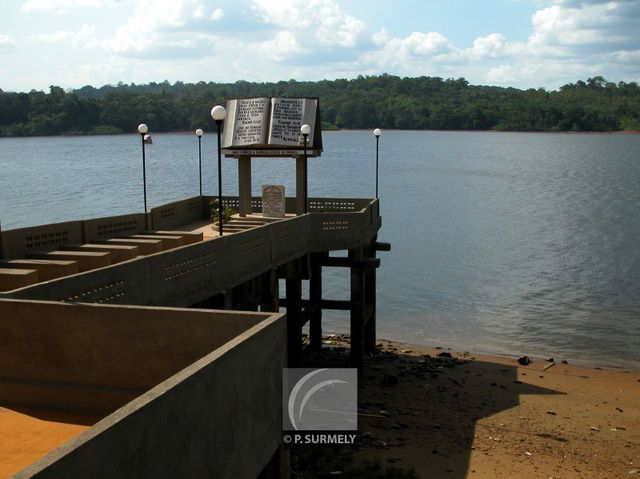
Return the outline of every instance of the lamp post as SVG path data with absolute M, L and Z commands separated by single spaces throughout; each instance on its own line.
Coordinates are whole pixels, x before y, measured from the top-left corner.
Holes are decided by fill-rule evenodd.
M 378 193 L 379 161 L 379 138 L 382 132 L 381 129 L 377 128 L 375 129 L 374 129 L 373 133 L 376 138 L 376 168 L 375 191 L 375 196 L 377 200 L 379 196 Z
M 203 134 L 203 130 L 198 128 L 195 132 L 198 138 L 198 147 L 199 169 L 199 188 L 200 196 L 202 196 L 202 165 L 201 144 L 201 139 Z
M 223 215 L 222 192 L 222 179 L 221 156 L 221 127 L 226 115 L 226 109 L 218 104 L 211 109 L 211 115 L 217 126 L 217 144 L 218 166 L 218 209 L 219 231 L 219 235 L 223 236 Z
M 145 147 L 145 142 L 144 138 L 148 131 L 148 126 L 142 122 L 138 127 L 138 131 L 141 137 L 142 151 L 143 175 L 143 188 L 144 202 L 145 224 L 145 229 L 148 229 L 147 212 L 147 205 L 146 182 L 146 170 Z
M 304 146 L 303 144 L 304 152 L 304 211 L 305 215 L 308 211 L 308 182 L 307 159 L 307 148 L 308 136 L 310 133 L 311 127 L 307 124 L 303 124 L 300 130 L 303 136 Z

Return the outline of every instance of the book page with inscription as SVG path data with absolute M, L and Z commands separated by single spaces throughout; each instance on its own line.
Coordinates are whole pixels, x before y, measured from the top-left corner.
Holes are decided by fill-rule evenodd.
M 300 131 L 300 127 L 305 123 L 309 124 L 312 128 L 309 138 L 310 142 L 314 137 L 316 107 L 316 101 L 312 99 L 298 98 L 273 98 L 272 100 L 270 123 L 270 128 L 268 140 L 269 145 L 295 146 L 302 145 L 302 137 Z
M 230 146 L 263 145 L 267 143 L 267 124 L 271 104 L 269 98 L 251 98 L 247 99 L 238 99 L 233 101 L 234 105 L 229 109 L 233 116 L 229 115 L 229 119 L 232 120 L 233 128 L 231 138 L 225 135 L 225 140 L 230 140 Z

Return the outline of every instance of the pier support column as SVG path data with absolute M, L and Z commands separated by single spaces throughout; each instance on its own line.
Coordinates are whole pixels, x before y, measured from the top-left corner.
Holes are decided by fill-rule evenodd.
M 326 256 L 326 253 L 313 253 L 311 256 L 311 267 L 309 283 L 309 311 L 311 312 L 309 329 L 310 337 L 310 346 L 313 351 L 321 350 L 322 340 L 322 258 Z
M 251 171 L 251 157 L 242 155 L 238 159 L 238 168 L 239 190 L 239 216 L 244 217 L 248 214 L 252 214 L 251 198 L 252 200 Z
M 245 311 L 257 311 L 262 299 L 262 294 L 263 276 L 261 275 L 250 280 L 235 287 L 235 309 Z
M 352 266 L 350 269 L 350 302 L 351 306 L 350 313 L 350 363 L 352 367 L 357 367 L 360 371 L 363 365 L 364 351 L 364 333 L 365 311 L 365 274 L 362 266 Z M 349 260 L 361 262 L 363 259 L 363 248 L 349 249 Z
M 297 156 L 296 159 L 296 214 L 301 215 L 305 213 L 307 200 L 306 196 L 307 167 L 307 163 L 303 156 Z
M 302 328 L 301 324 L 302 308 L 302 283 L 299 278 L 285 279 L 286 287 L 286 303 L 287 325 L 288 363 L 289 367 L 295 367 L 299 364 L 302 348 Z
M 4 253 L 2 233 L 2 226 L 0 222 L 0 259 L 4 259 Z
M 366 315 L 364 329 L 364 353 L 369 354 L 375 352 L 376 346 L 376 282 L 377 268 L 368 268 L 365 272 L 365 291 L 364 296 Z M 375 241 L 365 248 L 365 255 L 367 259 L 376 259 L 376 250 L 374 245 Z
M 262 297 L 260 305 L 260 310 L 263 312 L 279 312 L 279 283 L 276 269 L 272 269 L 264 274 L 262 277 Z

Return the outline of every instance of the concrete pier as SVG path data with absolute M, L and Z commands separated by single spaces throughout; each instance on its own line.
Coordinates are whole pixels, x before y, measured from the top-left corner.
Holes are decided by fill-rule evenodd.
M 182 477 L 254 477 L 277 457 L 281 436 L 281 367 L 297 365 L 302 346 L 302 328 L 309 323 L 311 349 L 321 347 L 323 309 L 348 310 L 352 366 L 361 367 L 363 356 L 375 349 L 377 252 L 389 247 L 376 241 L 381 224 L 377 199 L 309 198 L 307 214 L 301 214 L 299 198 L 286 198 L 286 216 L 281 219 L 261 217 L 261 199 L 224 197 L 224 205 L 244 210 L 225 227 L 221 238 L 209 221 L 210 197 L 200 196 L 153 208 L 147 215 L 135 214 L 1 231 L 2 257 L 0 267 L 0 334 L 1 382 L 11 385 L 0 394 L 0 407 L 13 407 L 21 397 L 21 406 L 65 410 L 105 417 L 61 449 L 55 450 L 15 477 L 136 477 L 141 476 Z M 346 301 L 323 297 L 323 268 L 348 268 L 350 277 L 350 299 Z M 220 341 L 206 342 L 207 334 L 222 335 Z M 303 297 L 303 283 L 308 282 L 309 297 Z M 181 353 L 167 353 L 176 345 Z

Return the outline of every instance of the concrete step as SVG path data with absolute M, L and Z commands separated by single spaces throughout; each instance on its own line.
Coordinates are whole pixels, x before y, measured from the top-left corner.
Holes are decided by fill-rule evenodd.
M 38 272 L 34 269 L 4 268 L 0 268 L 0 291 L 9 291 L 38 283 L 39 279 Z
M 172 231 L 144 231 L 139 234 L 147 235 L 160 236 L 180 236 L 183 240 L 184 245 L 197 243 L 203 240 L 203 234 L 196 232 Z
M 229 225 L 224 225 L 223 230 L 223 232 L 239 232 L 246 231 L 252 228 L 248 227 L 238 226 L 231 224 L 227 224 Z
M 111 238 L 104 241 L 93 241 L 93 243 L 98 244 L 128 245 L 138 247 L 140 255 L 148 255 L 158 253 L 164 251 L 164 246 L 162 241 L 157 239 L 125 238 Z
M 46 281 L 79 273 L 79 267 L 77 261 L 63 260 L 50 260 L 28 259 L 16 259 L 0 262 L 0 268 L 10 268 L 31 269 L 38 270 L 39 281 Z
M 81 251 L 51 251 L 49 252 L 34 252 L 26 254 L 28 258 L 50 260 L 48 259 L 59 260 L 66 260 L 75 261 L 78 263 L 79 271 L 82 272 L 104 267 L 111 265 L 111 254 L 107 252 Z
M 83 251 L 106 252 L 111 253 L 111 260 L 113 264 L 133 259 L 141 254 L 137 246 L 127 245 L 103 244 L 88 243 L 87 244 L 69 245 L 64 245 L 59 249 L 67 251 Z
M 135 234 L 137 235 L 123 236 L 118 236 L 115 238 L 122 239 L 149 239 L 162 241 L 163 249 L 164 250 L 172 249 L 181 246 L 184 244 L 183 240 L 181 236 L 159 235 Z

